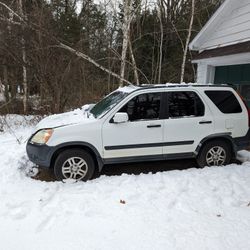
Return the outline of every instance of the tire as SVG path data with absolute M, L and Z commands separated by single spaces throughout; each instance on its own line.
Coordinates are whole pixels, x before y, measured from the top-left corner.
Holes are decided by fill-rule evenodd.
M 93 175 L 95 170 L 95 164 L 93 158 L 87 151 L 79 149 L 69 149 L 60 153 L 55 162 L 54 167 L 54 173 L 57 180 L 62 181 L 68 179 L 74 179 L 77 181 L 86 181 L 92 178 Z
M 211 166 L 221 166 L 229 164 L 232 158 L 232 152 L 231 147 L 227 142 L 218 140 L 212 140 L 214 141 L 207 142 L 201 149 L 197 158 L 197 162 L 200 167 Z

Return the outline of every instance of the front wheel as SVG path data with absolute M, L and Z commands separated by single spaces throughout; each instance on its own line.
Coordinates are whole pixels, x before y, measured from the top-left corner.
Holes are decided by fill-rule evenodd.
M 57 180 L 73 179 L 77 181 L 86 181 L 92 178 L 95 168 L 94 160 L 90 154 L 84 150 L 78 149 L 70 149 L 64 151 L 60 153 L 55 162 L 54 169 L 54 173 Z
M 223 141 L 218 140 L 214 140 L 209 142 L 204 145 L 199 154 L 197 158 L 197 162 L 200 167 L 211 166 L 221 166 L 226 165 L 230 163 L 232 157 L 231 148 L 229 144 Z

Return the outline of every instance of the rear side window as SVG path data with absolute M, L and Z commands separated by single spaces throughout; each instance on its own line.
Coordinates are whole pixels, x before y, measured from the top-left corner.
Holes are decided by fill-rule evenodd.
M 228 91 L 216 91 L 208 90 L 210 91 L 205 91 L 205 93 L 209 98 L 217 107 L 221 112 L 226 114 L 237 113 L 241 113 L 242 111 L 242 109 L 237 99 L 233 93 L 234 92 Z
M 191 91 L 184 91 L 182 92 L 168 92 L 168 105 L 169 117 L 171 118 L 192 117 L 203 116 L 204 114 L 205 109 L 204 105 L 202 101 L 196 93 Z

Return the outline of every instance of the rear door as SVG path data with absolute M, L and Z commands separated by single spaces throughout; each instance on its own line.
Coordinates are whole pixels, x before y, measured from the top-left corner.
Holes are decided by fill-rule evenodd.
M 182 155 L 186 153 L 190 153 L 194 152 L 196 148 L 202 139 L 207 136 L 213 133 L 214 125 L 214 121 L 210 111 L 201 98 L 197 92 L 188 90 L 190 91 L 170 91 L 166 93 L 166 102 L 167 118 L 164 122 L 164 137 L 165 145 L 163 148 L 163 154 L 167 154 L 169 156 Z
M 216 133 L 226 132 L 230 133 L 232 137 L 240 137 L 245 136 L 249 128 L 248 125 L 248 113 L 246 108 L 244 104 L 240 98 L 233 89 L 229 88 L 214 89 L 204 90 L 205 94 L 208 98 L 208 101 L 212 103 L 210 105 L 216 117 L 215 128 Z

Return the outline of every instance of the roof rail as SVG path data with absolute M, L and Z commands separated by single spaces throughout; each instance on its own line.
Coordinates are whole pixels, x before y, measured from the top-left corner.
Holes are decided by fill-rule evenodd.
M 193 83 L 195 84 L 154 84 L 143 84 L 138 86 L 138 87 L 147 89 L 154 88 L 168 88 L 189 87 L 232 87 L 232 85 L 226 84 L 199 84 Z

